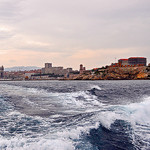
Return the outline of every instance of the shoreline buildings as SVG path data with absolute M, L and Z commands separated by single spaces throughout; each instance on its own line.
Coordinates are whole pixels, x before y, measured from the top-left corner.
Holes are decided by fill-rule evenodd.
M 149 71 L 148 65 L 146 68 L 147 62 L 147 58 L 143 57 L 131 57 L 127 59 L 120 59 L 119 58 L 118 63 L 112 63 L 111 65 L 99 68 L 94 68 L 90 70 L 86 70 L 86 69 L 81 63 L 79 70 L 74 70 L 71 68 L 67 68 L 65 69 L 61 66 L 57 67 L 53 67 L 52 64 L 53 63 L 45 63 L 45 64 L 44 68 L 32 70 L 26 71 L 28 70 L 20 71 L 4 71 L 4 66 L 0 67 L 0 78 L 3 80 L 55 80 L 64 79 L 69 80 L 74 79 L 79 76 L 86 75 L 95 75 L 93 74 L 102 75 L 106 75 L 110 73 L 108 72 L 115 71 L 119 70 L 121 74 L 121 72 L 126 71 L 127 73 L 125 74 L 128 74 L 128 70 L 136 70 L 140 71 L 141 70 L 145 70 L 145 72 Z M 149 65 L 150 67 L 150 64 Z

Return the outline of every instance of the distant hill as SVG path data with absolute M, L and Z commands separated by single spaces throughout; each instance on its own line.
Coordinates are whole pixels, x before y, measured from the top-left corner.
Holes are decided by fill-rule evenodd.
M 40 67 L 34 66 L 16 66 L 14 67 L 6 68 L 3 70 L 8 71 L 26 71 L 24 70 L 28 71 L 31 70 L 42 69 Z

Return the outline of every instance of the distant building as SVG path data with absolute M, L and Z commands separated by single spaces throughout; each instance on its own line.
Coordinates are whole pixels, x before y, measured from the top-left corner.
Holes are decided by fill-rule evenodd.
M 52 68 L 52 63 L 45 63 L 45 68 Z
M 128 59 L 120 59 L 118 60 L 119 66 L 124 66 L 128 65 Z
M 80 65 L 80 69 L 79 70 L 81 75 L 86 69 L 81 63 Z
M 144 57 L 130 57 L 128 60 L 128 64 L 131 65 L 141 65 L 146 66 L 147 62 L 147 59 Z
M 119 58 L 118 63 L 113 63 L 108 67 L 133 67 L 142 66 L 146 66 L 147 62 L 147 58 L 143 57 L 131 57 L 127 59 L 120 59 Z
M 119 63 L 113 63 L 109 66 L 114 67 L 120 67 Z
M 71 79 L 76 78 L 79 74 L 80 72 L 76 70 L 75 71 L 71 71 L 68 75 L 67 73 L 67 78 Z
M 0 67 L 0 78 L 4 78 L 4 67 L 2 67 L 4 66 Z
M 45 63 L 45 68 L 42 68 L 42 69 L 41 73 L 44 74 L 51 74 L 60 75 L 64 75 L 64 76 L 68 73 L 72 71 L 72 68 L 69 68 L 65 69 L 62 67 L 54 67 L 53 68 L 52 63 Z
M 68 72 L 72 72 L 74 70 L 71 68 L 67 68 L 67 70 Z
M 25 72 L 24 77 L 25 75 L 25 79 L 30 79 L 32 75 L 36 74 L 35 73 L 34 71 L 32 72 Z

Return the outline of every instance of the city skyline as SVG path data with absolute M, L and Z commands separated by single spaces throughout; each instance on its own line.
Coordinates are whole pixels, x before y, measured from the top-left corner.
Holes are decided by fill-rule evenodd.
M 78 69 L 80 64 L 84 64 L 89 69 L 105 65 L 110 65 L 111 62 L 115 62 L 115 59 L 132 57 L 133 56 L 139 56 L 146 57 L 149 63 L 150 57 L 150 45 L 149 40 L 150 29 L 149 31 L 150 23 L 150 0 L 139 1 L 141 0 L 135 0 L 128 2 L 125 0 L 120 1 L 116 0 L 108 1 L 110 0 L 78 1 L 80 0 L 73 1 L 67 0 L 59 1 L 45 0 L 44 2 L 40 0 L 0 0 L 0 58 L 1 56 L 0 64 L 6 67 L 21 66 L 37 66 L 42 67 L 45 62 L 53 62 L 56 66 L 73 67 L 74 69 Z
M 144 66 L 149 66 L 150 64 L 148 61 L 147 63 L 147 58 L 143 57 L 131 57 L 127 58 L 122 58 L 124 59 L 119 58 L 118 61 L 115 57 L 115 62 L 112 62 L 108 65 L 98 66 L 96 68 L 99 67 L 97 68 L 111 66 L 122 67 L 119 65 L 123 64 L 122 65 L 127 67 L 129 64 L 129 66 L 133 65 L 132 68 L 135 65 L 140 64 Z M 4 69 L 7 71 L 20 71 L 23 70 L 21 71 L 25 70 L 23 71 L 32 70 L 36 70 L 43 69 L 43 65 L 42 67 L 32 66 L 12 66 L 14 67 L 6 68 Z M 57 65 L 51 66 L 54 64 L 51 62 L 45 62 L 44 65 L 51 65 L 49 66 L 53 68 L 61 68 L 61 69 L 65 68 L 65 67 L 61 65 L 55 66 Z M 83 64 L 80 64 L 76 70 L 82 70 L 81 68 L 85 68 L 83 70 L 86 70 L 86 67 L 85 66 L 83 67 Z M 66 67 L 66 69 L 75 69 L 72 67 Z M 95 68 L 91 68 L 88 70 L 94 69 L 95 69 Z M 3 64 L 2 67 L 4 68 Z M 49 68 L 49 67 L 45 67 L 48 68 Z

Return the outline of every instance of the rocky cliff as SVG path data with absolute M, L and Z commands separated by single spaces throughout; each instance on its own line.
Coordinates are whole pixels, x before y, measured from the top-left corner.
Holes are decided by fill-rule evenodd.
M 109 67 L 105 69 L 99 69 L 86 73 L 86 72 L 82 74 L 80 74 L 72 79 L 75 80 L 129 80 L 146 79 L 150 79 L 150 68 L 148 67 Z

